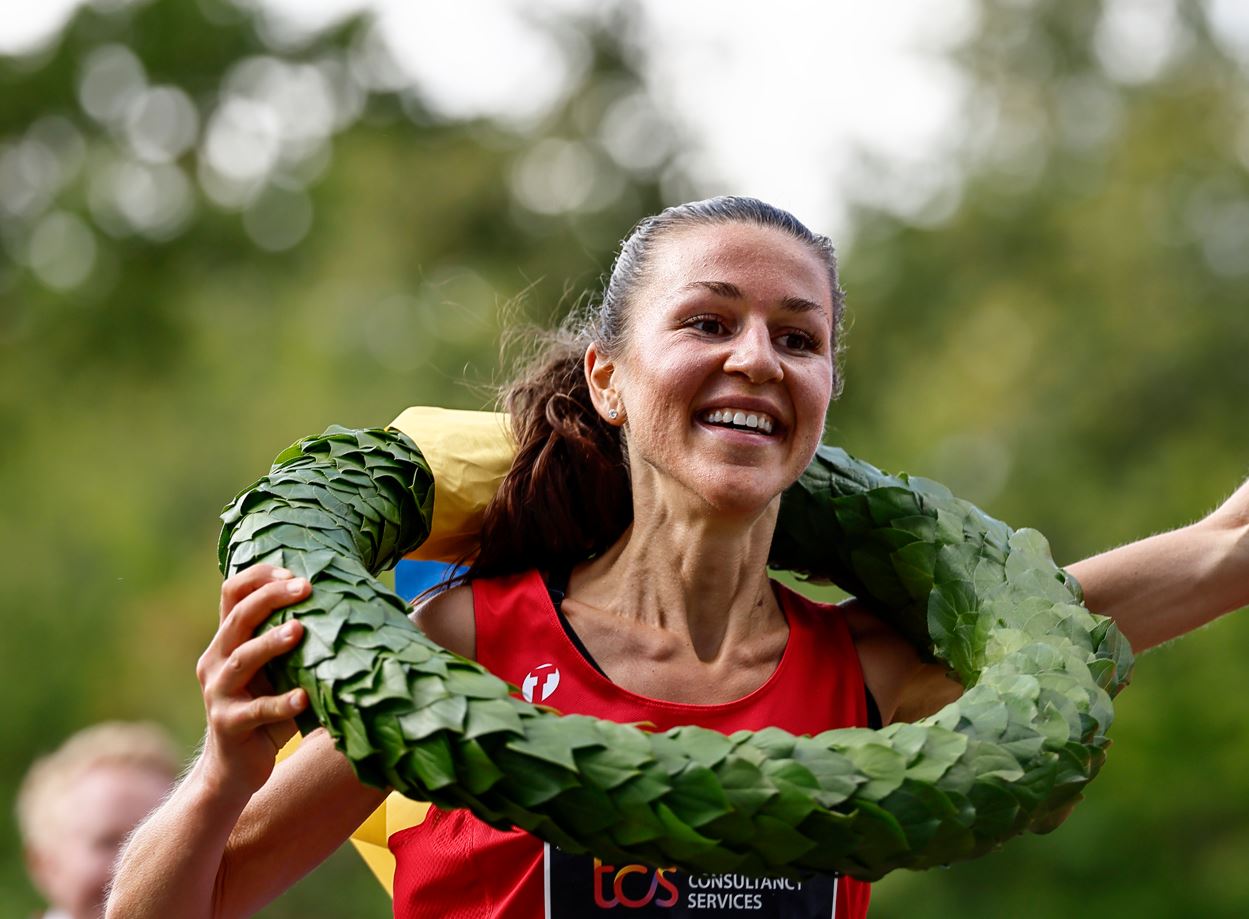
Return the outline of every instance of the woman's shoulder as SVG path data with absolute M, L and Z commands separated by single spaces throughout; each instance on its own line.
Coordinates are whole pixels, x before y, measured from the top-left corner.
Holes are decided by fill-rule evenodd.
M 536 593 L 546 592 L 545 581 L 541 572 L 532 569 L 526 571 L 481 578 L 446 589 L 415 604 L 410 616 L 413 622 L 430 638 L 443 647 L 465 657 L 476 660 L 477 602 L 483 603 L 486 615 L 503 601 L 530 602 Z
M 860 599 L 852 597 L 837 604 L 836 608 L 843 618 L 861 658 L 880 658 L 886 660 L 894 667 L 905 669 L 915 666 L 920 660 L 917 649 L 896 629 L 878 616 Z
M 914 650 L 910 644 L 896 629 L 880 618 L 862 601 L 855 597 L 851 597 L 838 604 L 838 608 L 844 617 L 855 641 L 872 641 L 887 644 L 900 643 L 910 650 Z
M 475 658 L 476 635 L 472 584 L 465 583 L 442 591 L 418 602 L 411 611 L 410 618 L 425 635 L 441 646 L 464 657 Z
M 936 711 L 962 694 L 964 688 L 948 675 L 946 667 L 938 662 L 926 662 L 916 647 L 897 630 L 876 615 L 862 601 L 852 598 L 840 604 L 860 659 L 866 682 L 877 702 L 885 723 L 896 721 L 913 721 Z
M 893 637 L 901 638 L 896 631 L 877 617 L 860 601 L 853 597 L 837 602 L 827 602 L 815 600 L 773 578 L 773 584 L 787 602 L 788 607 L 809 618 L 832 615 L 844 622 L 856 643 L 861 639 L 889 640 Z

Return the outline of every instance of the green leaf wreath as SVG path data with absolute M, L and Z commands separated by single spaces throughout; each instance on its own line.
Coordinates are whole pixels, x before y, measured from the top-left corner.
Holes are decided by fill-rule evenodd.
M 921 868 L 976 857 L 1023 831 L 1054 826 L 1104 762 L 1113 696 L 1126 684 L 1132 664 L 1130 648 L 1110 621 L 1086 611 L 1078 585 L 1052 562 L 1044 537 L 1032 530 L 1014 531 L 932 481 L 889 475 L 834 448 L 822 447 L 807 472 L 784 496 L 771 564 L 837 584 L 862 599 L 928 654 L 945 662 L 967 689 L 960 699 L 920 722 L 797 737 L 774 728 L 726 735 L 693 726 L 657 733 L 580 715 L 561 716 L 517 698 L 502 680 L 427 640 L 408 620 L 404 603 L 375 578 L 428 537 L 435 482 L 419 446 L 397 430 L 331 428 L 280 453 L 269 474 L 235 498 L 224 514 L 219 563 L 226 574 L 260 561 L 281 565 L 314 583 L 310 599 L 274 614 L 264 629 L 297 617 L 307 630 L 300 647 L 268 668 L 279 692 L 301 685 L 312 700 L 300 728 L 327 727 L 363 781 L 444 807 L 465 807 L 493 826 L 522 828 L 567 850 L 692 870 L 798 876 L 836 871 L 871 881 L 898 867 Z

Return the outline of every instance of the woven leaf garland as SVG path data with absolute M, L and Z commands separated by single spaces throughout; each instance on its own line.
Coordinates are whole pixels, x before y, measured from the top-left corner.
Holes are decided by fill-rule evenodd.
M 858 596 L 926 653 L 946 663 L 968 689 L 960 699 L 918 723 L 796 737 L 774 728 L 726 735 L 693 726 L 657 733 L 579 715 L 560 716 L 516 698 L 504 682 L 426 639 L 407 618 L 405 604 L 374 578 L 428 537 L 435 483 L 420 448 L 400 431 L 333 427 L 280 453 L 269 474 L 237 496 L 225 511 L 218 560 L 227 575 L 259 561 L 284 566 L 315 585 L 309 599 L 273 614 L 262 630 L 299 618 L 306 636 L 296 650 L 268 667 L 278 691 L 302 686 L 312 702 L 299 727 L 326 726 L 363 781 L 444 807 L 465 807 L 498 828 L 518 826 L 571 852 L 590 851 L 606 859 L 681 866 L 691 871 L 803 876 L 834 871 L 871 881 L 898 867 L 921 868 L 976 857 L 1023 831 L 1049 829 L 1104 762 L 1113 696 L 1128 682 L 1131 650 L 1111 621 L 1086 611 L 1077 583 L 1053 564 L 1044 538 L 1034 530 L 1013 530 L 928 479 L 888 475 L 838 449 L 822 447 L 804 476 L 784 494 L 771 564 L 839 585 Z

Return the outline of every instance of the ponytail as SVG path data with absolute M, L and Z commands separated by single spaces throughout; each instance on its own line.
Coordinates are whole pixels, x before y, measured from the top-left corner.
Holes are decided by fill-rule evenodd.
M 548 571 L 570 567 L 608 548 L 632 521 L 631 489 L 620 429 L 603 420 L 594 407 L 583 369 L 586 339 L 566 332 L 549 336 L 545 347 L 503 394 L 503 407 L 510 415 L 517 451 L 511 468 L 485 512 L 481 535 L 481 551 L 464 575 L 465 580 L 503 575 L 536 568 Z

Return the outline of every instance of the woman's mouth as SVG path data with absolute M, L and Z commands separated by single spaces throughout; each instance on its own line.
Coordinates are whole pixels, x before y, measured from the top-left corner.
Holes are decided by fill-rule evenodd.
M 729 407 L 720 409 L 709 410 L 700 414 L 699 419 L 707 424 L 740 430 L 771 435 L 776 425 L 775 419 L 766 413 Z

